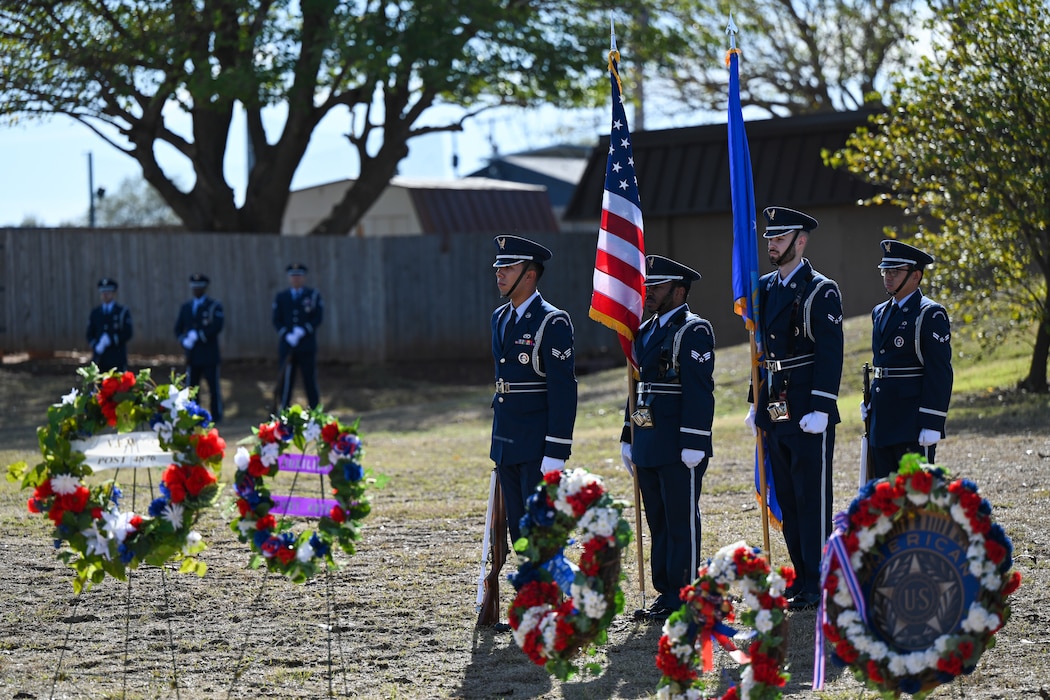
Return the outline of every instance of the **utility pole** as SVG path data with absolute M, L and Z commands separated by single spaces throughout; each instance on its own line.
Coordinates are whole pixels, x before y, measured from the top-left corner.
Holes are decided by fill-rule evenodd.
M 89 151 L 87 155 L 88 163 L 89 193 L 89 228 L 96 228 L 95 190 L 93 180 L 93 153 Z

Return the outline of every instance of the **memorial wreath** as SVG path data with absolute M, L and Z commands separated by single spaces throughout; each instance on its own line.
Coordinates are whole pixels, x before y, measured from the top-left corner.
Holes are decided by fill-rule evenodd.
M 522 536 L 514 545 L 521 562 L 517 572 L 508 577 L 518 592 L 507 613 L 515 641 L 535 664 L 543 666 L 560 680 L 566 680 L 580 670 L 574 662 L 576 656 L 591 645 L 606 642 L 608 628 L 614 616 L 624 609 L 624 596 L 620 586 L 622 551 L 631 541 L 631 529 L 622 515 L 623 505 L 610 497 L 599 478 L 581 469 L 548 473 L 528 500 L 526 513 L 522 520 Z M 581 555 L 577 566 L 566 559 L 564 551 L 576 529 L 580 532 Z M 598 673 L 600 665 L 586 664 L 587 670 Z
M 845 514 L 836 515 L 836 529 L 826 549 L 822 575 L 823 601 L 818 619 L 818 644 L 814 688 L 823 684 L 823 641 L 832 644 L 832 660 L 849 666 L 858 680 L 889 698 L 904 692 L 920 699 L 941 684 L 973 671 L 984 650 L 994 645 L 994 635 L 1011 615 L 1007 598 L 1020 587 L 1020 572 L 1012 571 L 1012 545 L 1002 527 L 992 521 L 990 504 L 980 494 L 976 484 L 966 479 L 950 480 L 947 471 L 913 454 L 905 456 L 898 472 L 864 486 Z
M 665 621 L 655 664 L 664 674 L 657 688 L 657 697 L 663 700 L 695 700 L 702 697 L 704 686 L 696 670 L 699 661 L 704 672 L 713 670 L 713 648 L 716 641 L 744 666 L 739 687 L 731 686 L 721 700 L 762 700 L 782 697 L 782 689 L 791 676 L 780 669 L 784 657 L 786 629 L 785 590 L 794 582 L 795 570 L 787 565 L 774 571 L 758 549 L 741 542 L 722 548 L 699 572 L 697 580 L 682 589 L 680 596 L 685 604 Z M 739 651 L 732 639 L 738 633 L 727 624 L 735 621 L 736 612 L 728 591 L 735 583 L 740 589 L 748 609 L 740 613 L 739 620 L 754 629 L 746 653 Z
M 178 378 L 159 386 L 152 381 L 149 368 L 138 372 L 101 371 L 94 365 L 77 370 L 84 382 L 48 409 L 48 423 L 37 430 L 43 461 L 30 469 L 24 462 L 9 466 L 9 480 L 21 479 L 22 487 L 35 489 L 28 503 L 29 512 L 44 514 L 54 525 L 55 548 L 69 547 L 57 556 L 75 571 L 74 590 L 78 593 L 109 575 L 122 580 L 142 563 L 160 566 L 171 560 L 182 560 L 180 571 L 204 575 L 207 566 L 193 557 L 205 548 L 198 533 L 193 530 L 202 509 L 212 504 L 218 493 L 217 479 L 226 444 L 211 423 L 211 416 L 194 401 L 195 389 L 182 387 Z M 119 435 L 149 424 L 162 451 L 171 453 L 171 462 L 162 475 L 157 496 L 148 507 L 148 517 L 121 508 L 122 491 L 114 479 L 90 487 L 83 480 L 95 472 L 79 449 L 87 439 L 115 430 Z
M 246 441 L 251 447 L 239 447 L 234 459 L 237 469 L 235 485 L 239 515 L 231 522 L 231 529 L 238 534 L 240 541 L 250 543 L 253 554 L 249 563 L 250 568 L 257 568 L 264 563 L 270 571 L 279 572 L 298 584 L 308 580 L 325 566 L 336 568 L 331 546 L 337 545 L 350 556 L 356 552 L 355 543 L 361 539 L 360 521 L 369 514 L 371 507 L 365 495 L 366 473 L 359 461 L 363 453 L 357 422 L 350 426 L 341 425 L 337 419 L 319 409 L 306 410 L 299 406 L 291 406 L 253 430 L 253 437 Z M 310 444 L 314 446 L 321 471 L 327 471 L 334 503 L 320 519 L 317 530 L 293 533 L 291 521 L 276 517 L 282 515 L 266 484 L 266 479 L 277 474 L 281 456 L 293 446 L 304 454 Z

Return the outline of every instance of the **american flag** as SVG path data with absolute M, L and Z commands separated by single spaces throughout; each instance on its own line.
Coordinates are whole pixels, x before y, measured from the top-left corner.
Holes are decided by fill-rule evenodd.
M 639 367 L 634 355 L 633 342 L 641 322 L 644 300 L 645 262 L 643 225 L 630 135 L 624 108 L 618 68 L 619 55 L 615 48 L 609 53 L 609 65 L 612 94 L 612 116 L 609 151 L 603 197 L 601 227 L 599 232 L 593 278 L 593 290 L 589 317 L 617 331 L 626 357 L 633 367 Z

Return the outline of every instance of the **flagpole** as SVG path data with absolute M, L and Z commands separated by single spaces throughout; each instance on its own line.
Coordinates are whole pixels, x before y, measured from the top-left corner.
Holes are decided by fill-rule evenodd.
M 638 468 L 636 464 L 631 471 L 632 475 L 635 516 L 636 548 L 639 589 L 641 601 L 641 607 L 633 613 L 636 619 L 646 613 L 646 594 L 643 544 L 642 513 Z M 632 416 L 636 408 L 636 380 L 633 368 L 628 360 L 627 365 L 627 374 L 629 391 L 627 416 Z M 634 422 L 628 418 L 632 446 L 634 443 Z
M 635 517 L 636 549 L 639 591 L 641 600 L 641 606 L 634 614 L 635 618 L 645 614 L 646 608 L 646 594 L 644 562 L 641 497 L 637 469 L 636 465 L 631 471 L 632 476 Z M 628 418 L 634 413 L 636 406 L 636 381 L 634 368 L 628 358 L 626 365 L 629 392 L 628 397 Z M 613 17 L 610 14 L 610 59 L 617 50 Z M 634 445 L 634 422 L 628 419 L 631 441 Z
M 763 534 L 763 549 L 770 564 L 774 563 L 770 549 L 768 499 L 768 486 L 766 476 L 763 431 L 756 426 L 756 456 L 757 468 L 759 475 L 760 505 Z M 754 331 L 749 331 L 751 367 L 751 379 L 755 394 L 753 398 L 756 406 L 758 405 L 759 372 L 758 359 L 758 349 Z
M 757 252 L 754 248 L 754 238 L 757 233 L 754 226 L 754 203 L 752 178 L 750 170 L 750 155 L 747 148 L 739 99 L 738 73 L 733 72 L 731 59 L 734 55 L 739 59 L 741 52 L 736 46 L 736 35 L 739 31 L 730 13 L 725 32 L 728 36 L 730 47 L 726 57 L 726 64 L 731 70 L 728 126 L 730 134 L 729 144 L 731 184 L 734 214 L 734 297 L 740 307 L 737 311 L 744 318 L 749 331 L 751 377 L 754 405 L 758 406 L 758 395 L 761 390 L 759 360 L 760 355 L 757 336 L 759 311 L 755 300 L 757 277 Z M 767 481 L 763 430 L 756 428 L 756 466 L 762 523 L 764 552 L 772 563 L 769 540 L 769 485 Z M 738 123 L 741 133 L 743 165 L 745 188 L 742 192 L 740 178 L 734 176 L 734 123 Z M 746 234 L 739 229 L 738 222 L 739 209 L 743 209 L 750 225 Z M 751 281 L 740 288 L 737 279 L 738 274 L 743 279 L 745 275 L 752 276 Z M 741 250 L 741 242 L 737 238 L 746 235 L 746 255 Z

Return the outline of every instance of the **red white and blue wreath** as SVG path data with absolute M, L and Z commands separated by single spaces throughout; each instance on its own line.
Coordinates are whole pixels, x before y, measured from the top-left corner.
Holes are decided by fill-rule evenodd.
M 726 650 L 742 666 L 740 686 L 732 685 L 720 700 L 773 700 L 782 696 L 782 689 L 791 676 L 780 669 L 784 656 L 786 629 L 786 600 L 783 593 L 794 582 L 795 570 L 788 565 L 773 570 L 760 550 L 741 542 L 723 548 L 700 570 L 697 580 L 682 589 L 679 597 L 686 603 L 665 621 L 655 664 L 664 673 L 656 689 L 659 700 L 699 700 L 705 687 L 696 670 L 699 661 L 705 673 L 713 669 L 713 651 L 715 641 Z M 728 592 L 734 584 L 741 589 L 747 609 L 740 613 L 739 621 L 753 628 L 746 654 L 738 649 L 733 641 L 738 632 L 728 625 L 734 622 L 737 613 Z
M 982 497 L 975 483 L 967 479 L 951 479 L 945 468 L 927 464 L 915 454 L 904 457 L 899 471 L 863 487 L 847 511 L 836 516 L 836 529 L 826 548 L 822 575 L 823 601 L 818 615 L 814 689 L 823 685 L 823 644 L 831 644 L 833 661 L 849 666 L 859 681 L 888 697 L 904 692 L 921 699 L 939 685 L 974 670 L 984 650 L 994 645 L 994 635 L 1011 616 L 1007 598 L 1019 588 L 1022 576 L 1012 568 L 1012 544 L 1001 526 L 992 521 L 990 503 Z M 908 593 L 908 599 L 922 610 L 901 610 L 900 602 L 890 596 L 898 590 Z
M 317 409 L 305 410 L 300 406 L 292 406 L 253 430 L 254 436 L 248 440 L 250 447 L 239 447 L 234 459 L 237 469 L 235 485 L 239 515 L 232 521 L 231 528 L 242 542 L 250 543 L 253 554 L 248 565 L 253 569 L 265 564 L 270 571 L 279 572 L 298 584 L 307 580 L 326 567 L 337 568 L 331 549 L 335 545 L 351 556 L 356 550 L 355 543 L 361 539 L 360 521 L 369 514 L 371 507 L 365 493 L 368 474 L 359 461 L 364 454 L 356 423 L 348 426 L 342 424 L 334 417 Z M 292 447 L 305 454 L 309 446 L 315 451 L 322 467 L 330 467 L 328 479 L 335 502 L 327 514 L 321 517 L 316 531 L 293 532 L 291 520 L 281 519 L 265 480 L 278 474 L 280 456 Z
M 171 560 L 182 560 L 180 571 L 205 575 L 206 565 L 193 557 L 206 548 L 194 528 L 202 510 L 213 503 L 219 491 L 217 480 L 226 445 L 211 423 L 211 416 L 194 401 L 195 389 L 182 387 L 177 379 L 168 384 L 155 385 L 147 368 L 136 374 L 112 370 L 102 373 L 93 365 L 77 370 L 84 382 L 48 409 L 48 424 L 37 429 L 43 461 L 30 469 L 23 461 L 9 467 L 9 478 L 35 490 L 28 502 L 28 511 L 46 516 L 52 523 L 55 549 L 68 548 L 57 556 L 75 571 L 74 589 L 77 593 L 103 580 L 107 574 L 121 580 L 142 563 L 160 566 Z M 95 472 L 76 448 L 79 441 L 110 432 L 129 433 L 148 424 L 155 433 L 160 449 L 173 454 L 173 461 L 162 474 L 158 495 L 149 506 L 148 517 L 121 508 L 122 490 L 113 479 L 90 487 L 83 480 Z
M 631 540 L 630 526 L 622 516 L 623 505 L 609 496 L 600 478 L 582 469 L 548 473 L 528 500 L 526 514 L 522 519 L 522 536 L 515 545 L 521 561 L 518 571 L 508 577 L 518 592 L 507 613 L 515 641 L 535 664 L 543 666 L 560 680 L 566 680 L 579 671 L 574 660 L 581 651 L 606 641 L 608 628 L 614 616 L 624 609 L 624 596 L 620 587 L 621 553 Z M 577 566 L 565 557 L 564 548 L 574 542 L 569 537 L 578 529 L 582 551 Z M 601 667 L 596 663 L 586 664 L 587 671 L 598 673 Z

